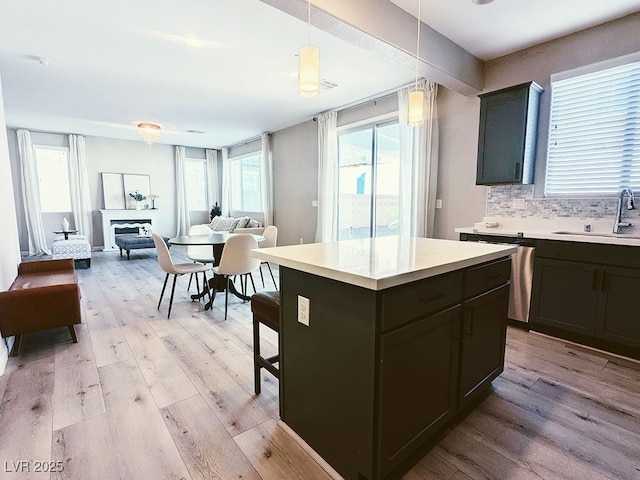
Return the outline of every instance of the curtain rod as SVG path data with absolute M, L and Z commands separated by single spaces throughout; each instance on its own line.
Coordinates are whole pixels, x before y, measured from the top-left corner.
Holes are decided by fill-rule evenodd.
M 413 81 L 405 85 L 400 86 L 394 89 L 388 90 L 361 100 L 347 104 L 338 108 L 326 111 L 320 113 L 325 113 L 331 111 L 335 111 L 339 113 L 347 110 L 365 105 L 371 103 L 382 100 L 397 94 L 399 90 L 415 85 L 415 81 Z
M 231 145 L 222 148 L 228 148 L 228 149 L 246 145 L 261 139 L 263 134 L 259 134 L 261 135 L 254 136 Z M 269 136 L 271 136 L 271 132 L 264 132 Z

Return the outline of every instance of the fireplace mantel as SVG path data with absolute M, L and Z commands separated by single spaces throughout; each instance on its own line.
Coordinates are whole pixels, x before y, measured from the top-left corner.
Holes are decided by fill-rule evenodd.
M 100 210 L 102 220 L 103 238 L 103 251 L 111 251 L 119 249 L 115 243 L 115 228 L 136 227 L 140 228 L 149 223 L 155 230 L 158 220 L 158 209 L 143 209 L 141 210 Z

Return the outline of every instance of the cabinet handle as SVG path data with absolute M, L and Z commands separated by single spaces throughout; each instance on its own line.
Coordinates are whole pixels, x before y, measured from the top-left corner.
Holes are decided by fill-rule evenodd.
M 593 290 L 597 290 L 598 286 L 598 276 L 599 278 L 598 271 L 596 270 L 593 271 L 592 288 Z
M 519 179 L 520 175 L 520 164 L 518 161 L 514 166 L 514 177 L 517 179 Z
M 441 292 L 435 294 L 428 297 L 422 298 L 419 299 L 419 302 L 425 304 L 444 297 L 446 295 L 445 294 Z
M 608 276 L 606 271 L 603 271 L 602 273 L 601 290 L 602 292 L 606 291 L 607 287 L 607 282 Z

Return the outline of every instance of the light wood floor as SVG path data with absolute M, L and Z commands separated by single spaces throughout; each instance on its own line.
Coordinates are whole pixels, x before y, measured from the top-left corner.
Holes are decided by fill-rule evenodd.
M 76 326 L 80 343 L 72 345 L 65 328 L 25 337 L 22 356 L 10 359 L 5 375 L 0 380 L 0 478 L 5 479 L 257 479 L 328 479 L 327 473 L 278 426 L 278 384 L 268 373 L 263 373 L 263 394 L 253 395 L 251 321 L 249 304 L 231 299 L 229 320 L 223 321 L 224 297 L 217 297 L 213 311 L 203 311 L 201 304 L 189 301 L 186 292 L 187 277 L 179 278 L 171 320 L 166 320 L 166 302 L 158 313 L 156 306 L 163 278 L 153 250 L 137 250 L 129 262 L 114 253 L 94 252 L 91 269 L 78 269 L 84 313 L 83 324 Z M 640 364 L 516 329 L 509 329 L 506 370 L 493 384 L 493 392 L 410 471 L 405 479 L 495 480 L 560 479 L 640 479 Z M 63 472 L 35 473 L 36 467 L 59 461 Z M 275 351 L 276 336 L 264 332 L 265 344 Z

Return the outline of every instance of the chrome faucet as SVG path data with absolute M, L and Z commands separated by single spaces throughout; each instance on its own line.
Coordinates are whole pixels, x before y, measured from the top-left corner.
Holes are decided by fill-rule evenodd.
M 613 232 L 617 234 L 620 233 L 622 228 L 627 228 L 633 226 L 630 222 L 622 222 L 623 203 L 624 197 L 626 193 L 628 196 L 627 205 L 626 209 L 631 210 L 635 208 L 634 203 L 634 195 L 631 189 L 627 188 L 623 188 L 619 194 L 617 208 L 616 217 L 614 225 Z

